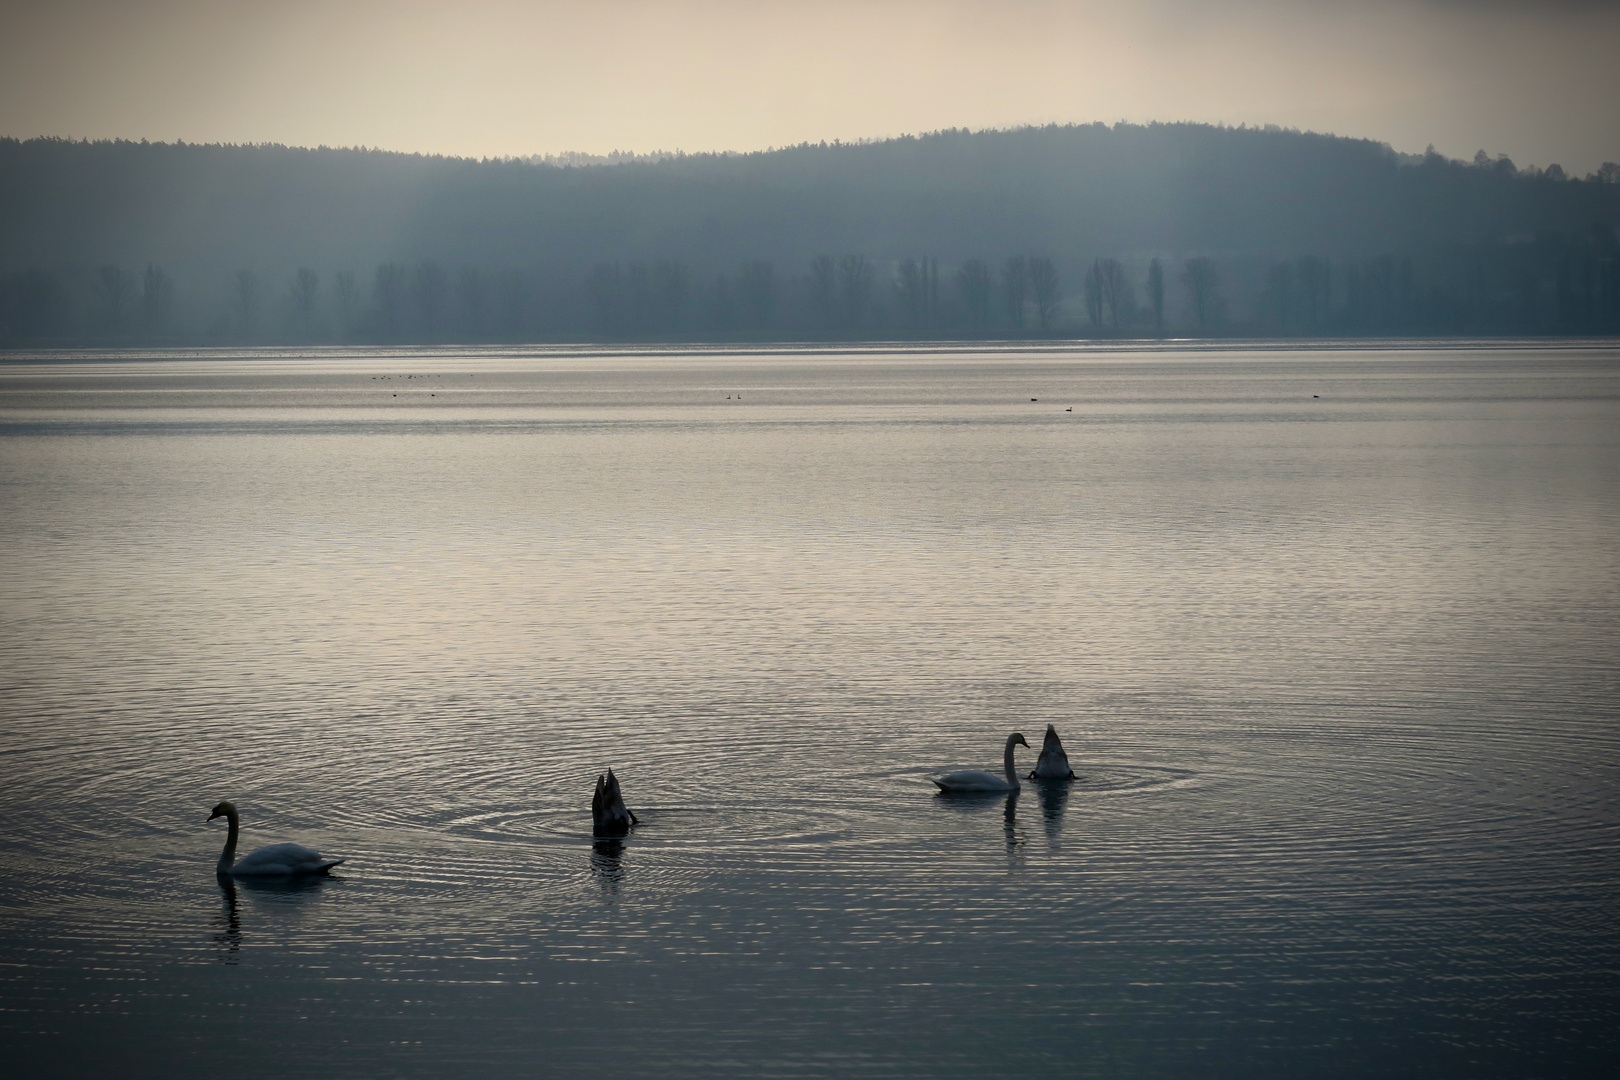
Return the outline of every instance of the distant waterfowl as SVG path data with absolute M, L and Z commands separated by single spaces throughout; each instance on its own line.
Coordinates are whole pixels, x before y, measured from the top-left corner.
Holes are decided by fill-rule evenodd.
M 1007 740 L 1004 753 L 1004 779 L 986 771 L 959 771 L 934 780 L 942 792 L 997 792 L 1016 791 L 1021 787 L 1014 765 L 1014 747 L 1020 745 L 1029 748 L 1028 744 L 1021 733 L 1012 733 Z
M 1075 776 L 1054 726 L 1049 724 L 1036 765 L 1029 775 L 1031 780 L 1073 780 Z
M 608 836 L 623 835 L 634 825 L 638 823 L 638 819 L 626 806 L 622 797 L 618 781 L 610 767 L 605 776 L 599 775 L 592 801 L 593 826 L 595 834 Z
M 207 821 L 223 816 L 228 820 L 228 833 L 226 843 L 217 865 L 217 873 L 235 876 L 282 876 L 323 874 L 346 860 L 323 858 L 318 852 L 294 843 L 283 843 L 262 847 L 238 860 L 234 859 L 239 837 L 239 814 L 232 801 L 224 801 L 215 806 Z

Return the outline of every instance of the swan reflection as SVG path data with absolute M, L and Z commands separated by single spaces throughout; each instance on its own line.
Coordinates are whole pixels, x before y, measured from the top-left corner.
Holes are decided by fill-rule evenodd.
M 279 878 L 239 878 L 220 872 L 215 878 L 222 895 L 222 911 L 214 922 L 219 931 L 215 936 L 215 941 L 225 953 L 220 959 L 233 964 L 241 943 L 241 897 L 245 895 L 259 909 L 265 911 L 287 911 L 301 907 L 312 900 L 329 882 L 342 880 L 321 875 Z
M 218 930 L 213 939 L 220 952 L 219 961 L 229 965 L 238 964 L 241 939 L 240 917 L 236 884 L 229 875 L 219 874 L 218 882 L 222 895 L 222 909 L 214 924 Z
M 1025 838 L 1018 824 L 1017 815 L 1019 792 L 1015 791 L 1007 795 L 1003 808 L 1004 832 L 1009 874 L 1021 869 L 1025 860 Z
M 1061 781 L 1043 781 L 1036 784 L 1045 831 L 1049 839 L 1056 839 L 1062 828 L 1062 819 L 1071 788 L 1069 783 Z
M 592 871 L 605 891 L 609 893 L 617 893 L 624 879 L 624 870 L 622 864 L 622 858 L 625 848 L 624 840 L 615 838 L 596 840 L 593 844 L 590 858 Z
M 313 899 L 330 883 L 343 880 L 322 874 L 279 877 L 234 877 L 223 874 L 219 876 L 223 887 L 227 881 L 255 902 L 256 906 L 283 908 L 299 907 Z
M 312 901 L 328 883 L 341 880 L 323 875 L 313 876 L 266 878 L 238 878 L 226 873 L 218 873 L 216 879 L 222 898 L 221 912 L 214 920 L 216 931 L 213 939 L 220 952 L 220 962 L 236 964 L 242 941 L 241 898 L 245 896 L 252 901 L 255 908 L 265 912 L 291 912 Z
M 988 813 L 999 806 L 1009 818 L 1015 815 L 1019 791 L 940 791 L 934 796 L 936 805 L 958 813 L 971 814 Z

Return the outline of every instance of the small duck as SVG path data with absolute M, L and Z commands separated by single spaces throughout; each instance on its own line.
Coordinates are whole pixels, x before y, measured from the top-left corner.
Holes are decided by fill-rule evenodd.
M 1049 724 L 1036 765 L 1029 775 L 1030 780 L 1074 780 L 1076 776 L 1069 764 L 1068 759 L 1054 726 Z
M 621 836 L 626 834 L 633 825 L 638 824 L 638 819 L 626 806 L 622 797 L 618 781 L 610 767 L 605 776 L 599 775 L 592 801 L 593 826 L 596 836 Z

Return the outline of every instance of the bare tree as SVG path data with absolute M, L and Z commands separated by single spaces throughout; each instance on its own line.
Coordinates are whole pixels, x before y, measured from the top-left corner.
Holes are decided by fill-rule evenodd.
M 95 280 L 95 291 L 97 311 L 97 325 L 104 333 L 118 333 L 124 328 L 125 310 L 135 290 L 131 277 L 116 265 L 105 265 L 98 268 Z
M 990 324 L 993 287 L 992 275 L 989 266 L 980 259 L 970 259 L 962 265 L 957 274 L 957 290 L 970 325 L 977 329 L 983 329 Z
M 306 267 L 300 267 L 291 282 L 289 289 L 294 315 L 300 331 L 306 338 L 312 333 L 318 290 L 318 277 L 315 271 Z
M 1008 257 L 1004 265 L 1002 280 L 1003 296 L 1009 321 L 1014 328 L 1021 329 L 1024 324 L 1029 282 L 1027 259 L 1023 256 Z
M 522 271 L 509 268 L 500 272 L 498 279 L 498 315 L 500 332 L 507 340 L 518 339 L 530 325 L 533 294 L 527 278 Z
M 1109 323 L 1116 331 L 1119 329 L 1121 312 L 1129 309 L 1135 302 L 1131 299 L 1129 282 L 1121 263 L 1115 258 L 1102 259 L 1097 265 L 1103 304 L 1106 308 Z
M 157 334 L 167 329 L 172 310 L 174 291 L 173 282 L 162 268 L 149 264 L 142 275 L 142 309 L 147 331 Z
M 458 277 L 456 290 L 459 309 L 459 325 L 462 331 L 469 339 L 476 340 L 484 336 L 486 327 L 489 286 L 486 278 L 477 267 L 463 267 Z
M 334 276 L 333 294 L 337 307 L 339 322 L 338 332 L 340 337 L 345 339 L 352 333 L 359 306 L 359 294 L 355 276 L 351 270 L 338 271 Z
M 605 336 L 612 336 L 622 333 L 625 327 L 626 288 L 624 272 L 618 263 L 606 264 L 597 264 L 593 269 L 588 282 L 588 299 L 599 329 Z
M 376 268 L 374 280 L 374 292 L 384 332 L 390 339 L 398 334 L 403 313 L 408 275 L 404 267 L 395 263 L 384 263 Z
M 1292 328 L 1298 315 L 1299 308 L 1293 262 L 1284 258 L 1267 269 L 1261 303 L 1262 320 L 1270 323 L 1273 329 L 1283 331 Z
M 1300 293 L 1300 315 L 1308 327 L 1318 328 L 1328 316 L 1331 304 L 1331 267 L 1326 261 L 1313 256 L 1303 256 L 1298 261 L 1297 275 Z
M 1156 335 L 1162 336 L 1163 332 L 1165 296 L 1163 270 L 1159 258 L 1153 258 L 1149 265 L 1147 281 L 1149 300 L 1153 314 Z
M 872 267 L 864 255 L 852 254 L 843 255 L 838 262 L 837 277 L 839 308 L 842 324 L 847 329 L 852 330 L 864 325 L 870 301 L 873 275 Z
M 736 324 L 737 307 L 731 282 L 727 274 L 720 272 L 715 278 L 704 307 L 704 325 L 709 329 L 722 332 L 729 332 Z
M 683 264 L 672 261 L 660 261 L 652 269 L 652 328 L 659 333 L 679 333 L 684 327 L 691 291 L 691 274 Z
M 830 328 L 835 324 L 837 313 L 837 265 L 831 254 L 820 254 L 813 259 L 811 265 L 811 296 L 812 306 L 824 327 Z
M 625 294 L 622 311 L 622 330 L 636 336 L 648 335 L 652 327 L 656 305 L 652 273 L 647 264 L 640 262 L 631 262 L 626 269 L 625 280 Z
M 1059 301 L 1058 280 L 1053 261 L 1048 257 L 1032 257 L 1029 261 L 1029 277 L 1040 328 L 1044 331 L 1048 329 L 1055 318 Z
M 767 329 L 772 323 L 775 301 L 775 284 L 772 263 L 756 260 L 742 264 L 738 272 L 736 290 L 740 309 L 745 325 L 754 329 Z
M 437 262 L 425 261 L 414 267 L 411 275 L 410 292 L 421 334 L 428 340 L 436 339 L 440 332 L 442 315 L 448 290 L 447 275 Z
M 1212 323 L 1218 308 L 1217 284 L 1218 278 L 1213 260 L 1207 257 L 1200 256 L 1188 259 L 1182 278 L 1183 283 L 1187 290 L 1201 334 Z
M 1084 285 L 1088 317 L 1094 330 L 1102 327 L 1104 307 L 1103 295 L 1102 274 L 1100 260 L 1094 260 L 1094 264 L 1088 271 L 1085 278 Z
M 23 338 L 57 336 L 64 330 L 65 292 L 56 274 L 36 267 L 24 271 L 9 280 L 0 277 L 0 339 L 14 334 Z
M 938 305 L 938 269 L 936 260 L 928 257 L 920 259 L 906 258 L 897 267 L 894 289 L 902 314 L 911 332 L 920 332 L 934 323 Z
M 256 327 L 259 296 L 258 278 L 248 269 L 239 269 L 233 278 L 231 297 L 233 314 L 239 336 L 243 338 L 251 337 Z

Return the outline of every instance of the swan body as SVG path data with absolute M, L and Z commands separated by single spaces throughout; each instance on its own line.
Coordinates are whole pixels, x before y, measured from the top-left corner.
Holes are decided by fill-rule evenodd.
M 617 779 L 610 768 L 605 776 L 599 775 L 592 801 L 593 826 L 596 835 L 622 836 L 634 825 L 638 823 L 638 819 L 625 805 Z
M 1028 749 L 1029 745 L 1021 733 L 1012 733 L 1007 740 L 1004 753 L 1004 778 L 986 771 L 958 771 L 933 780 L 942 792 L 950 793 L 961 792 L 1006 792 L 1019 790 L 1020 783 L 1013 764 L 1014 746 L 1021 745 Z
M 226 843 L 217 865 L 217 873 L 234 876 L 280 876 L 323 874 L 346 860 L 324 858 L 316 851 L 294 843 L 274 844 L 257 849 L 239 859 L 234 859 L 239 836 L 239 814 L 233 803 L 225 801 L 215 806 L 208 821 L 222 816 L 227 818 L 229 829 Z
M 1029 775 L 1031 780 L 1071 780 L 1076 778 L 1054 726 L 1049 724 L 1036 765 Z

